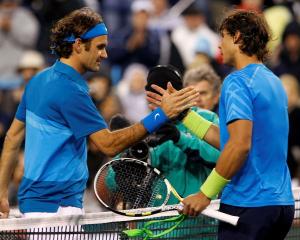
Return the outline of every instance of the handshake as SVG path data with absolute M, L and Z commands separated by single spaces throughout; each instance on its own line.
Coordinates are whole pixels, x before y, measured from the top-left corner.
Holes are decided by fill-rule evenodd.
M 169 120 L 179 120 L 183 119 L 190 107 L 197 105 L 195 101 L 198 96 L 198 92 L 191 87 L 183 88 L 182 78 L 179 72 L 172 66 L 168 66 L 158 65 L 150 70 L 147 79 L 147 83 L 145 88 L 150 109 L 154 110 L 152 115 L 151 113 L 150 115 L 141 121 L 149 133 L 151 133 L 157 130 L 164 124 Z M 157 122 L 157 116 L 160 116 L 163 115 L 162 121 Z

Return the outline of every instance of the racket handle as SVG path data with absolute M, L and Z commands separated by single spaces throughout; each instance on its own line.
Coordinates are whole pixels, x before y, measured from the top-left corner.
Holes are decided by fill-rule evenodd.
M 162 212 L 175 210 L 179 211 L 183 210 L 183 206 L 180 202 L 180 204 L 167 205 L 163 206 L 161 210 Z
M 238 224 L 239 217 L 224 213 L 214 209 L 210 208 L 206 208 L 200 213 L 203 215 L 213 218 L 217 219 L 217 220 L 225 222 L 235 226 Z M 183 210 L 183 204 L 175 204 L 173 205 L 167 205 L 162 207 L 162 212 L 167 211 L 177 210 L 179 211 Z M 211 203 L 215 204 L 219 202 L 220 201 L 216 200 Z
M 228 223 L 235 226 L 238 224 L 239 217 L 224 213 L 213 209 L 207 208 L 200 213 L 203 215 L 214 218 L 221 221 Z

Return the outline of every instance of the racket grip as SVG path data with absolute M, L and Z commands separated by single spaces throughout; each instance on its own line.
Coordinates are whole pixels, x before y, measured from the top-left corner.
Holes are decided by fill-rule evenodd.
M 238 223 L 239 217 L 227 214 L 213 209 L 207 208 L 200 213 L 203 215 L 214 218 L 221 221 L 226 222 L 232 225 L 236 226 Z
M 166 205 L 162 207 L 162 212 L 175 210 L 179 211 L 183 210 L 183 204 L 179 203 L 181 204 Z

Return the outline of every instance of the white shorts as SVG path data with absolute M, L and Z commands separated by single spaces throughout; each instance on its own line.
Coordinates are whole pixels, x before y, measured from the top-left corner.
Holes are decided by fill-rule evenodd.
M 30 212 L 22 214 L 22 217 L 26 218 L 30 218 L 47 217 L 54 216 L 71 215 L 80 214 L 84 214 L 84 210 L 80 208 L 74 207 L 59 207 L 57 211 L 57 212 L 52 213 L 44 212 Z
M 109 237 L 115 236 L 113 239 L 120 239 L 120 236 L 116 233 L 97 233 L 93 234 L 85 233 L 84 229 L 80 226 L 72 226 L 58 227 L 50 228 L 50 232 L 55 232 L 59 231 L 59 234 L 37 234 L 29 236 L 26 240 L 78 240 L 82 239 L 91 240 L 89 239 L 97 240 L 101 240 L 110 239 Z M 73 207 L 59 207 L 58 211 L 54 213 L 40 212 L 31 212 L 22 214 L 22 218 L 32 218 L 49 217 L 56 216 L 73 215 L 84 214 L 84 209 Z M 29 229 L 30 232 L 41 232 L 49 231 L 49 228 L 46 229 L 42 228 L 36 229 Z M 63 232 L 74 232 L 74 229 L 76 233 L 78 230 L 78 234 L 74 233 L 75 234 L 67 235 Z

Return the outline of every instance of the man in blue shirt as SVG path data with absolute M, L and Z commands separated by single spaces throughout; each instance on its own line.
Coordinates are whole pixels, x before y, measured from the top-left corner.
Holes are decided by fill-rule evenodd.
M 259 240 L 284 239 L 292 223 L 294 215 L 294 201 L 291 188 L 291 180 L 286 160 L 287 154 L 288 126 L 287 97 L 279 79 L 268 69 L 262 63 L 267 52 L 267 44 L 270 38 L 268 27 L 263 17 L 256 13 L 249 11 L 235 11 L 225 18 L 220 27 L 221 39 L 220 47 L 224 63 L 234 66 L 237 70 L 230 74 L 224 81 L 221 91 L 219 110 L 220 118 L 220 129 L 191 110 L 183 120 L 184 125 L 199 137 L 222 150 L 215 169 L 210 174 L 198 193 L 186 197 L 183 201 L 184 206 L 183 213 L 193 216 L 198 215 L 204 208 L 208 206 L 211 200 L 222 191 L 220 211 L 241 217 L 238 224 L 234 226 L 224 223 L 219 224 L 218 239 L 225 240 Z M 156 95 L 148 94 L 153 104 L 160 105 L 159 99 Z M 165 91 L 155 87 L 162 95 Z
M 182 111 L 194 105 L 193 101 L 197 97 L 197 93 L 189 87 L 175 94 L 167 94 L 161 99 L 164 103 L 160 109 L 151 113 L 138 123 L 122 130 L 112 132 L 108 130 L 106 124 L 93 103 L 88 93 L 88 87 L 81 75 L 87 71 L 99 71 L 101 61 L 107 57 L 106 49 L 107 43 L 107 30 L 100 15 L 88 8 L 82 8 L 71 13 L 57 22 L 52 29 L 52 48 L 60 58 L 54 65 L 39 73 L 28 83 L 14 120 L 6 136 L 1 160 L 0 175 L 0 218 L 8 217 L 9 205 L 7 198 L 7 192 L 9 180 L 15 165 L 16 156 L 19 148 L 25 137 L 25 152 L 24 175 L 19 188 L 19 201 L 20 211 L 27 216 L 36 216 L 40 213 L 67 213 L 64 208 L 71 208 L 71 213 L 79 213 L 82 208 L 82 197 L 88 176 L 87 165 L 87 152 L 86 139 L 88 135 L 98 149 L 109 156 L 113 156 L 145 137 L 147 133 L 155 131 L 169 119 L 175 117 Z

